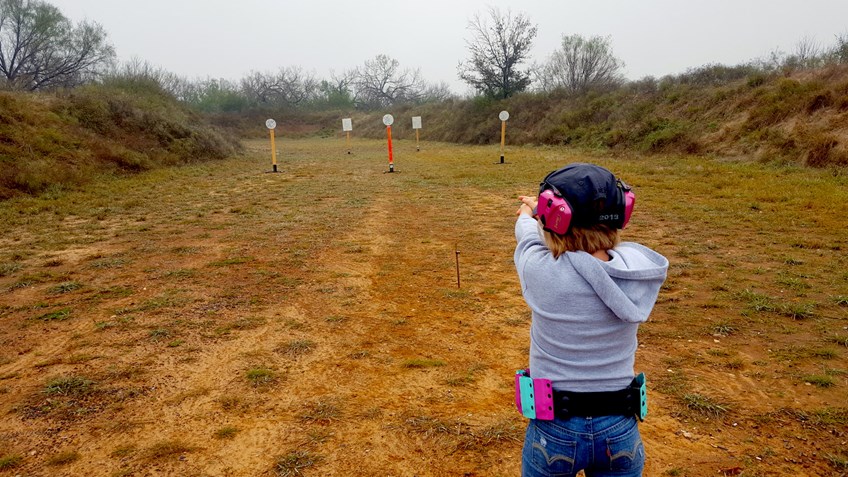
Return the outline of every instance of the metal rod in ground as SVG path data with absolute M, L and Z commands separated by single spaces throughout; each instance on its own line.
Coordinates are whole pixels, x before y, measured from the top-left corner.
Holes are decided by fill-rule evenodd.
M 455 251 L 456 259 L 457 282 L 457 285 L 458 289 L 461 288 L 460 283 L 460 273 L 459 258 L 460 252 L 457 248 Z

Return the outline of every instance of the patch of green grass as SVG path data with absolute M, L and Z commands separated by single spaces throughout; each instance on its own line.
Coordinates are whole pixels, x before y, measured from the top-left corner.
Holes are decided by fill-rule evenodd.
M 213 436 L 217 439 L 230 439 L 234 438 L 239 431 L 239 429 L 233 426 L 224 426 L 216 431 Z
M 780 285 L 782 285 L 790 289 L 797 291 L 807 290 L 813 287 L 801 278 L 785 273 L 780 273 L 776 282 Z
M 68 293 L 82 288 L 83 285 L 78 282 L 74 281 L 67 281 L 54 286 L 49 289 L 48 292 L 55 295 Z
M 487 368 L 484 364 L 479 363 L 469 366 L 464 373 L 464 374 L 447 379 L 446 384 L 453 387 L 464 386 L 464 385 L 473 384 L 476 380 L 476 375 Z
M 75 461 L 80 458 L 80 454 L 76 451 L 66 451 L 59 453 L 52 456 L 47 459 L 47 464 L 51 466 L 57 466 L 66 465 Z
M 22 269 L 24 267 L 20 263 L 14 262 L 9 262 L 0 264 L 0 277 L 4 277 L 12 274 Z
M 316 401 L 318 402 L 310 404 L 304 412 L 299 415 L 301 420 L 310 422 L 327 423 L 338 420 L 341 415 L 341 412 L 337 405 L 331 402 L 323 400 Z
M 748 309 L 757 312 L 772 312 L 777 311 L 778 307 L 773 298 L 766 295 L 762 294 L 747 289 L 735 294 L 736 298 L 746 303 Z
M 812 375 L 808 375 L 803 378 L 804 381 L 821 388 L 827 388 L 835 386 L 834 380 L 832 376 L 825 374 L 816 374 Z
M 687 394 L 683 396 L 683 403 L 686 408 L 696 413 L 706 417 L 719 417 L 725 414 L 730 410 L 729 405 L 720 402 L 710 397 L 695 393 L 691 394 Z
M 329 323 L 342 323 L 346 321 L 347 317 L 340 315 L 330 315 L 326 317 L 325 316 L 325 321 Z
M 298 357 L 304 355 L 313 351 L 316 345 L 313 341 L 304 339 L 302 340 L 294 340 L 279 346 L 276 351 L 291 357 Z
M 43 390 L 46 395 L 74 396 L 80 396 L 89 394 L 93 391 L 95 383 L 89 379 L 79 376 L 63 376 L 52 379 L 48 382 Z
M 431 359 L 418 358 L 414 359 L 405 360 L 401 365 L 406 368 L 416 368 L 439 367 L 447 365 L 443 360 L 435 359 Z
M 255 259 L 252 257 L 233 257 L 222 260 L 211 262 L 208 266 L 218 267 L 222 267 L 242 264 L 251 262 Z
M 837 351 L 833 349 L 829 348 L 821 348 L 817 349 L 810 350 L 810 356 L 819 359 L 828 360 L 836 359 L 839 355 Z
M 834 454 L 826 453 L 825 457 L 831 466 L 832 466 L 837 470 L 843 472 L 848 471 L 848 451 L 840 450 L 838 454 Z
M 841 346 L 846 347 L 848 347 L 848 336 L 842 336 L 836 335 L 838 336 L 833 336 L 828 338 L 829 341 Z
M 196 276 L 197 274 L 196 270 L 190 269 L 179 269 L 175 270 L 171 270 L 165 273 L 164 276 L 170 278 L 191 278 Z
M 261 386 L 273 383 L 276 379 L 276 374 L 272 369 L 264 367 L 258 367 L 249 369 L 244 376 L 255 386 Z
M 277 458 L 274 468 L 275 473 L 278 477 L 301 476 L 303 470 L 318 464 L 323 461 L 323 457 L 304 450 L 298 450 L 284 455 Z
M 52 273 L 42 272 L 34 274 L 26 275 L 22 277 L 9 286 L 10 291 L 28 287 L 49 281 L 55 278 Z
M 815 311 L 816 305 L 813 303 L 799 303 L 795 304 L 790 304 L 779 307 L 778 313 L 796 320 L 808 319 L 815 316 Z
M 723 322 L 717 324 L 712 327 L 711 331 L 711 335 L 716 336 L 729 336 L 733 334 L 737 331 L 736 327 L 727 322 Z
M 156 443 L 144 451 L 145 457 L 149 460 L 158 460 L 186 453 L 191 452 L 194 448 L 179 440 L 164 440 Z
M 69 319 L 72 311 L 68 308 L 64 308 L 62 309 L 46 313 L 37 317 L 36 319 L 47 322 L 56 321 L 63 321 Z
M 156 341 L 160 341 L 169 337 L 174 333 L 170 330 L 165 328 L 156 328 L 148 332 L 148 336 L 151 340 Z
M 839 306 L 848 307 L 848 296 L 844 295 L 838 295 L 833 297 L 833 300 L 835 304 Z
M 104 258 L 97 258 L 91 262 L 90 267 L 96 269 L 107 269 L 120 268 L 128 263 L 126 259 L 119 257 L 108 257 Z
M 18 467 L 23 461 L 23 457 L 17 454 L 6 454 L 1 456 L 0 457 L 0 470 L 4 470 L 11 469 Z
M 115 448 L 110 454 L 112 457 L 121 458 L 126 457 L 136 452 L 137 448 L 134 444 L 124 444 L 126 445 L 121 445 Z
M 826 408 L 818 409 L 812 412 L 807 416 L 810 422 L 816 425 L 831 426 L 844 426 L 848 425 L 848 408 L 844 407 L 828 407 Z
M 186 246 L 180 246 L 170 249 L 171 253 L 182 255 L 186 255 L 195 254 L 200 251 L 200 247 Z

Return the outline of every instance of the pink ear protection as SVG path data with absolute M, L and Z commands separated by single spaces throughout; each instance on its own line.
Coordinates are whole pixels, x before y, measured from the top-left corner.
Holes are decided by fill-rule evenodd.
M 539 195 L 536 213 L 545 230 L 561 235 L 566 234 L 571 224 L 573 215 L 572 209 L 567 200 L 556 187 L 546 182 L 542 182 L 543 189 Z M 624 201 L 623 219 L 620 215 L 622 212 L 605 213 L 598 218 L 597 223 L 607 223 L 621 229 L 625 228 L 630 220 L 635 203 L 635 195 L 629 186 L 618 180 L 617 185 L 623 195 Z

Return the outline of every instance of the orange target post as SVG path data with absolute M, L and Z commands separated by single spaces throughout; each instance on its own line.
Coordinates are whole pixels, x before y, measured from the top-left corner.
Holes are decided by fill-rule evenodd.
M 393 150 L 392 145 L 391 126 L 394 120 L 393 116 L 390 114 L 386 114 L 383 118 L 383 122 L 387 129 L 388 155 L 389 164 L 389 168 L 388 173 L 394 173 Z

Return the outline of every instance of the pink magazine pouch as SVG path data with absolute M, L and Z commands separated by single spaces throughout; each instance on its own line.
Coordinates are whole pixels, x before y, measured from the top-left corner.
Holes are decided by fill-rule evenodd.
M 515 378 L 515 403 L 518 410 L 523 416 L 530 419 L 549 420 L 554 420 L 553 392 L 551 381 L 547 379 L 535 378 L 530 377 L 529 369 L 525 369 L 516 371 Z

